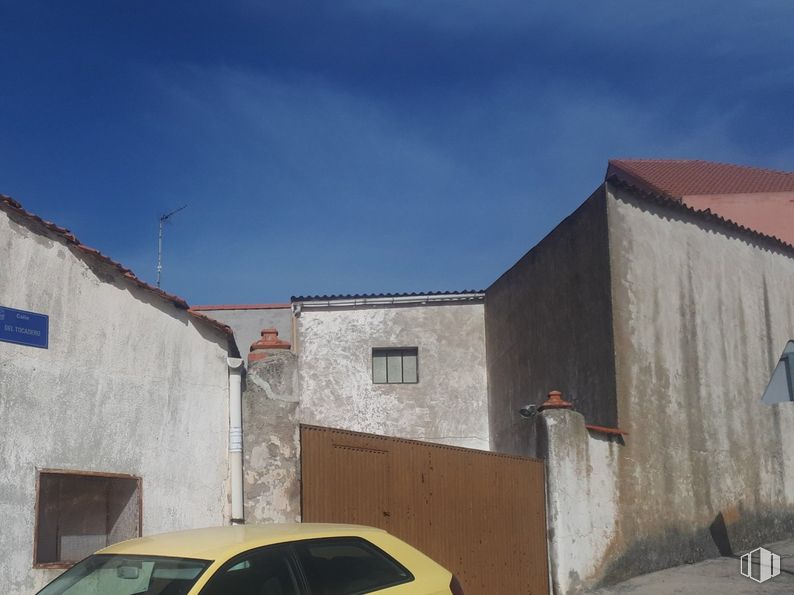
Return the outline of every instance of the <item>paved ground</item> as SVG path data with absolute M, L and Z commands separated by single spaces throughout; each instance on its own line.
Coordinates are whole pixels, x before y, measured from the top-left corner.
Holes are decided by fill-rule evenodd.
M 695 595 L 715 593 L 719 595 L 794 594 L 794 539 L 765 545 L 767 549 L 781 556 L 781 574 L 761 584 L 743 576 L 739 572 L 740 562 L 739 558 L 722 557 L 690 565 L 681 566 L 637 577 L 609 588 L 596 591 L 599 595 L 670 595 L 677 594 Z

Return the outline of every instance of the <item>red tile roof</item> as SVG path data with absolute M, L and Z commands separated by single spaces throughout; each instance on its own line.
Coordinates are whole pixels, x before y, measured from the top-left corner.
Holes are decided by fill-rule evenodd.
M 732 219 L 727 218 L 709 209 L 700 209 L 692 207 L 683 201 L 658 192 L 651 191 L 647 189 L 625 181 L 616 176 L 609 180 L 612 185 L 629 190 L 635 195 L 645 200 L 670 208 L 693 214 L 704 220 L 710 221 L 726 228 L 732 229 L 777 249 L 783 249 L 786 253 L 794 255 L 794 243 L 785 240 L 775 236 L 744 225 Z
M 187 310 L 189 315 L 208 324 L 224 333 L 229 337 L 233 336 L 232 330 L 229 326 L 222 324 L 203 314 L 189 310 L 189 306 L 185 300 L 175 295 L 170 294 L 141 280 L 128 268 L 106 256 L 98 250 L 82 244 L 70 230 L 59 226 L 25 210 L 20 203 L 8 196 L 0 194 L 0 210 L 5 210 L 23 218 L 34 225 L 38 225 L 48 230 L 61 238 L 67 244 L 86 257 L 92 258 L 115 269 L 129 282 L 140 288 L 152 293 L 162 299 L 171 303 L 179 309 Z
M 648 190 L 676 198 L 697 195 L 711 195 L 789 192 L 794 192 L 794 173 L 736 165 L 697 160 L 625 159 L 609 160 L 606 179 L 615 176 L 624 181 L 634 185 L 644 186 Z

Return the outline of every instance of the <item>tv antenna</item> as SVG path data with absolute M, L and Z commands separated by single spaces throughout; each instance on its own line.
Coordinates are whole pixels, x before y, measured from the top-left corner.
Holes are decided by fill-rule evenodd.
M 164 224 L 174 215 L 187 207 L 187 204 L 181 207 L 159 217 L 159 227 L 158 248 L 157 277 L 156 284 L 159 289 L 161 284 L 162 262 L 163 234 Z

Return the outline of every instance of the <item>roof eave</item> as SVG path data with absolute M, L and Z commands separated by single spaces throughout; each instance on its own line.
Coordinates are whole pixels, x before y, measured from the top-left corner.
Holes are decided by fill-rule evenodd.
M 81 243 L 77 237 L 69 230 L 42 218 L 24 209 L 18 201 L 6 195 L 0 194 L 0 209 L 14 214 L 31 225 L 45 230 L 78 252 L 85 258 L 90 258 L 97 262 L 114 270 L 125 280 L 133 285 L 150 293 L 182 310 L 186 310 L 191 317 L 221 332 L 233 340 L 233 332 L 231 328 L 204 315 L 191 311 L 187 302 L 183 298 L 166 292 L 141 280 L 128 268 L 96 249 Z
M 304 297 L 300 296 L 292 298 L 293 307 L 298 306 L 304 309 L 309 308 L 322 308 L 399 305 L 422 305 L 434 303 L 467 302 L 476 302 L 483 301 L 485 296 L 484 290 L 475 292 L 443 293 L 382 295 L 332 296 Z
M 743 235 L 750 237 L 771 247 L 778 248 L 794 258 L 794 246 L 774 236 L 767 235 L 756 230 L 742 225 L 734 221 L 721 216 L 708 209 L 696 209 L 677 199 L 665 194 L 656 193 L 629 183 L 617 177 L 613 177 L 605 181 L 608 185 L 630 191 L 634 195 L 644 200 L 658 204 L 665 207 L 694 215 L 702 220 L 714 223 L 724 228 L 739 232 Z

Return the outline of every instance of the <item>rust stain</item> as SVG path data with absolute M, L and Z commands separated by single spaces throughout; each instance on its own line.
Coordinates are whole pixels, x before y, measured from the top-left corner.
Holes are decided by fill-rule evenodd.
M 735 523 L 740 520 L 741 516 L 738 506 L 733 505 L 721 511 L 724 520 L 726 524 L 731 524 Z

